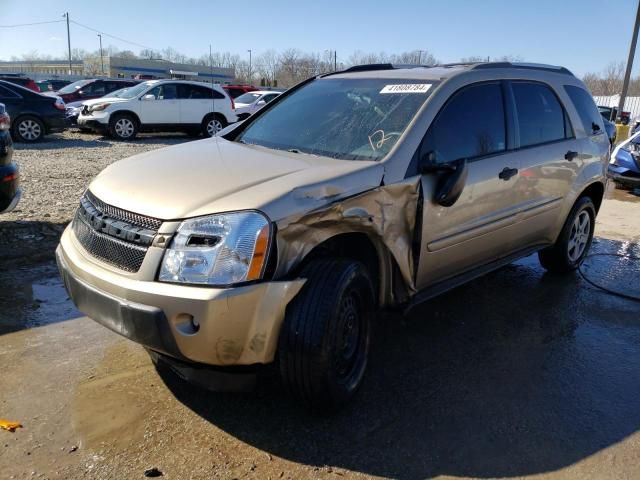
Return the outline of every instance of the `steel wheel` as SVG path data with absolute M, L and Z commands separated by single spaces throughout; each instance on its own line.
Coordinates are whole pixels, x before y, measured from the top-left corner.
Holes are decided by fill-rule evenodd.
M 339 314 L 337 329 L 337 344 L 336 373 L 339 380 L 342 381 L 346 380 L 353 374 L 353 370 L 357 367 L 357 359 L 361 354 L 360 350 L 364 347 L 362 342 L 364 335 L 362 324 L 362 309 L 360 299 L 354 290 L 343 299 Z
M 42 130 L 41 126 L 37 121 L 30 119 L 26 119 L 21 121 L 18 125 L 18 132 L 20 137 L 27 141 L 35 141 L 39 139 L 42 135 Z
M 120 118 L 115 122 L 114 126 L 114 130 L 117 136 L 121 138 L 128 138 L 132 136 L 135 130 L 135 126 L 132 121 L 128 118 Z
M 568 247 L 567 251 L 569 259 L 573 262 L 576 262 L 583 254 L 590 238 L 591 224 L 591 219 L 589 213 L 586 211 L 582 211 L 575 219 L 572 225 L 568 243 Z

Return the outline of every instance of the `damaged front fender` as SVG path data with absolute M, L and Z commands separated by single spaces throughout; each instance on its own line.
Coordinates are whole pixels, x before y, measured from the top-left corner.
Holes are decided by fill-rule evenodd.
M 278 222 L 278 233 L 277 244 L 279 257 L 276 277 L 283 276 L 290 272 L 316 247 L 334 236 L 346 233 L 365 233 L 375 242 L 384 246 L 390 253 L 396 263 L 407 290 L 410 294 L 415 293 L 415 273 L 414 256 L 412 250 L 420 190 L 420 177 L 416 176 L 394 184 L 377 187 L 351 197 L 341 199 L 305 214 L 290 217 Z M 379 272 L 383 274 L 390 272 Z

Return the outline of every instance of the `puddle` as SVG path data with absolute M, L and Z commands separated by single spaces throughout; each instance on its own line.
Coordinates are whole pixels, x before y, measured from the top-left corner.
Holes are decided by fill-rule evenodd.
M 0 335 L 14 331 L 41 326 L 75 318 L 82 316 L 69 299 L 57 269 L 55 262 L 48 263 L 35 266 L 14 268 L 0 273 Z

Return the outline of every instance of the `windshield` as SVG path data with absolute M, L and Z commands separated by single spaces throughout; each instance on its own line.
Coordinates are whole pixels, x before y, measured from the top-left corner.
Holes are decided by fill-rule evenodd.
M 103 98 L 123 98 L 125 94 L 129 89 L 129 87 L 128 87 L 117 90 L 105 95 L 104 96 Z
M 350 79 L 328 78 L 313 81 L 279 102 L 249 125 L 236 139 L 242 143 L 259 145 L 269 148 L 312 154 L 347 160 L 380 160 L 388 153 L 427 98 L 432 84 L 420 80 L 394 79 Z
M 78 90 L 92 81 L 93 80 L 81 80 L 72 83 L 60 89 L 57 93 L 66 94 L 73 93 Z
M 262 95 L 260 94 L 255 93 L 249 92 L 251 93 L 246 93 L 235 98 L 234 102 L 237 103 L 241 103 L 248 104 L 252 103 L 256 100 Z
M 135 86 L 124 89 L 117 91 L 121 93 L 119 93 L 118 98 L 122 98 L 129 99 L 133 98 L 141 94 L 157 82 L 143 82 Z

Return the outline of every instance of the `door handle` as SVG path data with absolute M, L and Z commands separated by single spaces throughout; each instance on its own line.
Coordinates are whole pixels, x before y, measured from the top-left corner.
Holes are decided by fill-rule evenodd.
M 569 151 L 565 154 L 564 158 L 569 161 L 571 161 L 578 156 L 578 152 L 574 151 Z
M 503 180 L 507 181 L 509 180 L 518 173 L 518 169 L 514 168 L 505 167 L 499 174 L 498 177 Z

